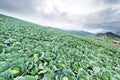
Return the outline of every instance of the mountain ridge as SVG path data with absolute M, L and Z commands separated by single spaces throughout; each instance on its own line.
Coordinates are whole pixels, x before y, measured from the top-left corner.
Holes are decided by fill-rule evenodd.
M 120 39 L 120 35 L 117 34 L 112 32 L 108 32 L 104 33 L 100 33 L 96 34 L 96 36 L 101 37 L 101 36 L 105 36 L 111 39 Z
M 69 30 L 64 30 L 64 31 L 69 33 L 78 35 L 83 36 L 94 35 L 92 33 L 85 31 L 81 30 L 81 31 Z

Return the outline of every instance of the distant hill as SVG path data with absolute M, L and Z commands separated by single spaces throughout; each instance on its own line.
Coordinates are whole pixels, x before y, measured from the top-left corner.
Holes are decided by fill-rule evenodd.
M 105 32 L 107 33 L 99 33 L 95 36 L 101 37 L 99 36 L 105 36 L 111 39 L 120 39 L 120 35 L 110 32 Z
M 72 34 L 74 34 L 82 36 L 93 35 L 92 33 L 85 31 L 79 31 L 71 30 L 67 30 L 69 31 L 65 31 Z
M 103 28 L 107 30 L 111 30 L 115 32 L 115 34 L 116 34 L 120 35 L 120 28 L 119 30 L 120 26 L 120 21 L 111 21 L 111 22 L 97 23 L 92 23 L 94 24 L 90 23 L 91 24 L 85 24 L 85 26 L 93 28 L 97 28 L 99 26 L 101 28 Z

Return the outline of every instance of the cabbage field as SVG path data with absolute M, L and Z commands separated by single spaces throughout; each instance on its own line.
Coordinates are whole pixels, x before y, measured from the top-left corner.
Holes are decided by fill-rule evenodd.
M 118 46 L 113 45 L 106 42 L 91 38 L 83 37 L 63 32 L 59 30 L 54 29 L 27 22 L 13 18 L 7 16 L 1 15 L 0 16 L 0 80 L 120 80 L 120 47 Z

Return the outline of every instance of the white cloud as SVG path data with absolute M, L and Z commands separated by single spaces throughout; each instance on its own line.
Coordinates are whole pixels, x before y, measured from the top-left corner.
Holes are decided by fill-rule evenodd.
M 45 0 L 42 5 L 42 7 L 41 5 L 37 7 L 39 11 L 40 9 L 41 11 L 41 7 L 44 9 L 42 10 L 46 13 L 51 13 L 56 12 L 56 10 L 60 12 L 60 13 L 65 12 L 69 13 L 70 16 L 70 14 L 73 15 L 79 15 L 77 14 L 82 15 L 84 15 L 99 11 L 99 10 L 103 9 L 103 6 L 97 6 L 93 3 L 95 3 L 95 0 Z
M 118 4 L 114 4 L 118 2 L 118 0 L 115 0 L 116 2 L 113 3 L 114 0 L 107 1 L 108 0 L 30 0 L 32 1 L 28 0 L 24 1 L 25 0 L 16 0 L 12 1 L 8 0 L 0 0 L 0 9 L 1 13 L 5 13 L 11 16 L 13 16 L 19 18 L 36 23 L 43 25 L 51 26 L 54 27 L 64 29 L 82 30 L 86 30 L 91 31 L 91 28 L 93 29 L 92 31 L 95 32 L 100 31 L 104 31 L 102 30 L 107 28 L 102 27 L 100 28 L 99 26 L 97 27 L 92 26 L 94 27 L 85 26 L 86 22 L 88 25 L 88 23 L 93 25 L 95 23 L 101 23 L 101 24 L 105 22 L 111 22 L 119 19 L 120 16 L 118 15 L 120 10 L 120 5 Z M 109 8 L 114 10 L 117 9 L 118 9 L 114 14 L 114 12 L 110 14 L 105 12 L 107 11 L 105 10 L 109 9 Z
M 96 29 L 90 30 L 92 29 L 84 30 L 92 33 L 97 33 L 106 32 L 107 30 L 100 28 Z

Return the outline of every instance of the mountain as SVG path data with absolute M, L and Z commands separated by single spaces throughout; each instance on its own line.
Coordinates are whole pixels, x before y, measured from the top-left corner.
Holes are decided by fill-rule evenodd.
M 120 47 L 117 46 L 100 40 L 72 34 L 66 32 L 51 28 L 35 24 L 18 19 L 14 18 L 8 16 L 0 15 L 0 80 L 120 80 L 119 75 L 120 68 L 119 67 L 120 62 L 119 59 Z
M 82 36 L 93 35 L 92 33 L 84 31 L 80 31 L 70 30 L 66 30 L 66 32 L 73 34 L 79 35 Z
M 113 32 L 117 34 L 118 35 L 120 35 L 120 21 L 110 21 L 112 22 L 99 23 L 95 23 L 85 24 L 85 26 L 90 27 L 92 28 L 90 29 L 94 28 L 93 29 L 97 28 L 101 28 L 107 31 Z
M 120 35 L 110 32 L 105 32 L 107 33 L 99 33 L 95 36 L 100 36 L 98 37 L 102 36 L 105 36 L 111 39 L 120 39 Z

